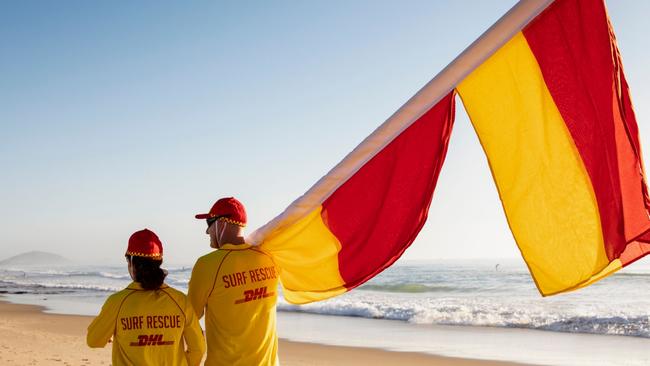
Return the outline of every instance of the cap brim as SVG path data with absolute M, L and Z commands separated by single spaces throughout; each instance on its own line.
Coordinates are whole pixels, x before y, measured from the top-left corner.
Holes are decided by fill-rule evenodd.
M 208 213 L 204 214 L 199 214 L 195 215 L 195 218 L 198 219 L 206 219 L 210 217 L 210 214 Z

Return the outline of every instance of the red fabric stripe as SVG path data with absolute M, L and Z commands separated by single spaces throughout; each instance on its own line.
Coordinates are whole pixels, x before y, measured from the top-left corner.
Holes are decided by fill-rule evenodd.
M 641 187 L 643 195 L 643 206 L 646 210 L 650 209 L 650 196 L 648 189 L 643 167 L 641 149 L 639 139 L 639 131 L 631 100 L 629 87 L 623 71 L 620 55 L 616 49 L 618 72 L 618 78 L 615 78 L 615 91 L 618 97 L 617 99 L 618 105 L 619 115 L 623 122 L 627 136 L 631 142 L 634 155 L 637 161 L 634 167 L 636 175 L 641 176 Z M 637 184 L 636 181 L 631 184 Z
M 637 233 L 647 230 L 648 222 L 647 217 L 639 217 L 639 203 L 645 208 L 643 193 L 639 190 L 644 187 L 638 144 L 638 131 L 614 38 L 603 2 L 599 0 L 557 0 L 522 31 L 539 63 L 546 84 L 576 144 L 592 183 L 598 204 L 606 252 L 610 260 L 619 257 L 633 233 L 626 234 L 626 219 Z M 627 136 L 617 142 L 616 129 L 622 124 Z M 625 203 L 636 207 L 625 209 Z M 619 158 L 632 159 L 632 164 Z M 632 190 L 635 194 L 631 198 L 628 190 Z M 637 170 L 630 175 L 630 169 Z M 646 226 L 645 230 L 637 226 Z
M 347 288 L 351 289 L 365 282 L 397 260 L 416 237 L 426 220 L 436 182 L 445 157 L 453 124 L 455 108 L 455 93 L 452 91 L 370 160 L 355 174 L 332 194 L 323 204 L 322 219 L 343 246 L 338 256 L 340 273 Z
M 622 254 L 620 258 L 622 267 L 628 266 L 629 264 L 633 263 L 644 256 L 650 253 L 650 244 L 646 242 L 638 241 L 633 241 L 627 246 L 625 251 Z M 648 238 L 645 239 L 648 240 Z

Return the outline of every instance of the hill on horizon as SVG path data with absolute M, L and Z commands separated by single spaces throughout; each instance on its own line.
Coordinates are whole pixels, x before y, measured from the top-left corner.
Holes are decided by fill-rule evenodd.
M 0 266 L 21 265 L 56 265 L 69 264 L 73 262 L 69 259 L 54 253 L 39 251 L 29 251 L 31 252 L 22 253 L 0 261 Z

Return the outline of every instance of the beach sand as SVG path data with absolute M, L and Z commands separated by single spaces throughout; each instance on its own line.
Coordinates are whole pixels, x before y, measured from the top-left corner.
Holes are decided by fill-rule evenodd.
M 85 343 L 86 329 L 92 318 L 87 316 L 48 314 L 43 312 L 43 307 L 32 305 L 19 305 L 0 301 L 0 365 L 111 365 L 111 350 L 110 345 L 103 349 L 89 349 Z M 335 365 L 340 366 L 370 364 L 374 366 L 391 365 L 415 365 L 488 366 L 508 365 L 513 366 L 518 364 L 506 362 L 474 360 L 442 357 L 418 353 L 402 352 L 392 352 L 369 348 L 330 346 L 280 340 L 280 361 L 283 366 L 320 366 Z

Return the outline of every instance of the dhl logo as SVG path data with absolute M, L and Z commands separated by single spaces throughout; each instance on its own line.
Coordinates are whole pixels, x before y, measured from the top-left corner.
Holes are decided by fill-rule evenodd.
M 244 291 L 244 297 L 243 299 L 239 299 L 235 301 L 235 304 L 239 304 L 256 300 L 269 297 L 274 295 L 274 292 L 267 292 L 267 286 L 259 288 L 252 290 L 248 290 Z
M 153 334 L 149 335 L 138 335 L 138 342 L 131 342 L 129 346 L 156 346 L 173 345 L 175 341 L 163 341 L 163 334 Z

